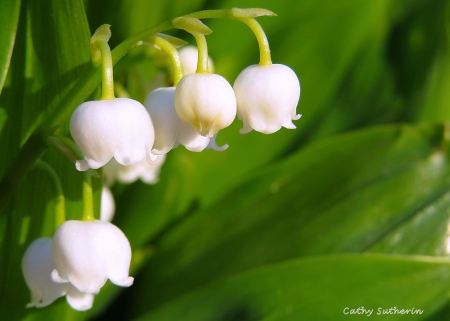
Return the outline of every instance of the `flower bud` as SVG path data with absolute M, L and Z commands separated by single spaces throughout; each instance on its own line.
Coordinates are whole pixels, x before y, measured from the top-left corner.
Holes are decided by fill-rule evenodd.
M 300 85 L 297 77 L 293 70 L 284 65 L 278 64 L 266 65 L 268 66 L 253 65 L 248 67 L 241 72 L 237 78 L 233 87 L 236 95 L 237 103 L 237 113 L 239 118 L 244 122 L 244 127 L 239 131 L 243 134 L 250 132 L 252 129 L 266 134 L 270 134 L 276 132 L 282 127 L 292 129 L 296 128 L 292 121 L 300 118 L 302 116 L 296 114 L 296 109 L 300 95 Z
M 177 87 L 175 93 L 175 104 L 176 112 L 182 120 L 190 124 L 203 136 L 207 135 L 211 137 L 220 130 L 230 125 L 233 121 L 236 115 L 236 98 L 232 88 L 226 79 L 219 75 L 213 74 L 195 73 L 182 78 Z
M 134 100 L 126 98 L 118 98 L 111 100 L 90 101 L 84 103 L 77 107 L 72 116 L 70 122 L 70 129 L 72 136 L 84 155 L 85 159 L 81 161 L 77 161 L 76 165 L 78 170 L 86 170 L 90 168 L 96 169 L 105 165 L 113 157 L 121 164 L 128 166 L 139 163 L 146 158 L 151 160 L 151 156 L 150 152 L 154 141 L 154 132 L 152 122 L 144 107 L 138 102 Z
M 101 221 L 65 221 L 55 232 L 53 243 L 53 255 L 56 266 L 51 275 L 53 280 L 58 283 L 70 282 L 81 292 L 97 294 L 100 289 L 106 282 L 108 278 L 116 285 L 128 287 L 133 284 L 133 278 L 129 276 L 129 269 L 131 258 L 131 247 L 126 237 L 121 230 L 109 222 Z
M 198 48 L 194 46 L 183 46 L 179 51 L 180 58 L 183 66 L 185 76 L 186 75 L 193 74 L 195 73 L 197 69 L 198 55 Z M 208 71 L 211 73 L 215 72 L 214 71 L 214 65 L 212 60 L 209 56 L 208 58 Z
M 101 199 L 100 220 L 104 221 L 111 222 L 114 216 L 115 212 L 115 203 L 113 195 L 111 191 L 108 187 L 104 186 L 103 186 L 102 190 Z M 132 165 L 135 166 L 137 165 Z

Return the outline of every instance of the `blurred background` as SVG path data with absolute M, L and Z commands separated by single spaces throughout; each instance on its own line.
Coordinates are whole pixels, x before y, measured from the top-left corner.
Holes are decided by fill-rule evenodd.
M 116 183 L 112 189 L 117 206 L 113 222 L 127 235 L 133 249 L 132 272 L 136 282 L 128 289 L 119 288 L 108 283 L 96 297 L 93 309 L 85 313 L 73 312 L 62 299 L 42 310 L 24 308 L 30 297 L 19 271 L 21 255 L 34 238 L 51 234 L 52 193 L 44 174 L 30 171 L 1 221 L 0 315 L 7 320 L 206 320 L 217 321 L 246 320 L 328 320 L 367 319 L 366 315 L 345 315 L 345 307 L 373 309 L 373 316 L 388 320 L 450 320 L 450 265 L 447 259 L 450 249 L 450 167 L 448 161 L 449 130 L 445 123 L 450 117 L 450 60 L 448 42 L 450 3 L 445 0 L 322 0 L 318 1 L 220 0 L 117 0 L 51 1 L 44 5 L 22 0 L 17 38 L 10 69 L 0 101 L 0 144 L 13 155 L 0 155 L 3 175 L 38 118 L 45 117 L 45 105 L 57 106 L 59 94 L 52 96 L 50 87 L 61 74 L 73 80 L 87 69 L 89 58 L 88 44 L 77 62 L 64 69 L 45 69 L 51 59 L 47 52 L 65 43 L 61 34 L 54 36 L 56 47 L 45 46 L 37 41 L 50 37 L 55 26 L 62 25 L 66 35 L 81 33 L 79 44 L 104 23 L 112 24 L 111 49 L 133 34 L 171 18 L 199 10 L 259 7 L 273 11 L 279 16 L 258 18 L 269 39 L 273 62 L 290 66 L 301 80 L 301 98 L 296 112 L 302 114 L 295 130 L 283 129 L 269 136 L 260 133 L 238 134 L 243 122 L 238 120 L 218 134 L 217 143 L 231 146 L 224 152 L 191 153 L 181 146 L 171 151 L 162 167 L 158 184 L 148 185 L 139 181 L 130 185 Z M 234 20 L 203 20 L 214 32 L 206 38 L 216 72 L 232 83 L 244 68 L 259 61 L 257 41 L 248 27 Z M 115 66 L 115 80 L 135 99 L 142 102 L 151 89 L 172 84 L 164 59 L 145 49 L 136 49 Z M 49 149 L 43 157 L 58 171 L 68 198 L 68 216 L 78 218 L 81 206 L 81 190 L 72 186 L 82 178 L 58 151 Z M 423 310 L 421 314 L 383 313 L 391 308 Z M 177 29 L 168 33 L 195 45 L 193 37 Z M 76 24 L 56 18 L 59 11 L 76 20 Z M 22 231 L 26 218 L 34 229 L 24 236 Z M 59 67 L 67 62 L 57 56 Z M 97 197 L 102 182 L 97 180 Z M 60 130 L 69 137 L 67 127 Z M 18 101 L 20 92 L 27 97 Z

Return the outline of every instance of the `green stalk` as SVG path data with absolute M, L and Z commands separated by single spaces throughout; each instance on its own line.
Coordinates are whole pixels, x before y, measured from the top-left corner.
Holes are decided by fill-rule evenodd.
M 246 24 L 252 30 L 256 37 L 258 42 L 260 54 L 260 60 L 259 65 L 264 66 L 271 65 L 272 63 L 270 49 L 269 45 L 268 40 L 262 28 L 258 22 L 253 18 L 235 18 L 238 20 Z
M 108 43 L 104 41 L 99 40 L 95 42 L 95 46 L 100 50 L 102 58 L 102 93 L 101 100 L 111 100 L 115 99 L 114 92 L 113 66 L 113 64 L 110 47 L 109 47 Z
M 92 183 L 91 175 L 90 175 L 89 171 L 85 171 L 84 173 L 83 188 L 83 212 L 82 221 L 93 221 L 95 220 L 94 211 L 94 201 Z
M 206 39 L 204 35 L 199 33 L 192 33 L 195 38 L 197 43 L 198 51 L 198 57 L 197 68 L 196 73 L 209 73 L 208 68 L 208 51 Z
M 183 78 L 184 74 L 184 72 L 179 53 L 178 52 L 176 48 L 168 41 L 161 37 L 156 36 L 153 40 L 152 38 L 152 42 L 159 47 L 167 54 L 169 55 L 173 69 L 174 75 L 174 87 L 176 87 L 179 81 Z
M 54 191 L 56 196 L 55 213 L 55 230 L 63 223 L 65 222 L 66 218 L 65 199 L 62 187 L 58 176 L 53 168 L 47 163 L 39 159 L 37 159 L 34 164 L 34 167 L 43 171 L 47 174 L 52 183 Z

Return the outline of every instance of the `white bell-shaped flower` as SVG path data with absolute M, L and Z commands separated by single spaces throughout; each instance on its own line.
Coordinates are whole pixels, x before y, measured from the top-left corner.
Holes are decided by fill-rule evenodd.
M 121 164 L 128 166 L 136 164 L 147 158 L 148 161 L 153 161 L 151 151 L 154 140 L 154 131 L 152 122 L 148 114 L 143 105 L 134 100 L 126 98 L 117 98 L 112 100 L 89 101 L 84 103 L 77 107 L 72 116 L 70 122 L 70 129 L 72 136 L 84 155 L 85 159 L 81 161 L 77 161 L 76 165 L 78 170 L 86 170 L 90 168 L 96 169 L 108 163 L 113 157 Z
M 186 76 L 182 78 L 177 87 L 175 93 L 175 104 L 176 112 L 182 120 L 190 124 L 203 136 L 207 136 L 211 137 L 220 130 L 230 125 L 233 121 L 236 115 L 236 99 L 233 89 L 226 79 L 219 75 L 215 74 L 195 73 Z
M 266 65 L 268 66 L 253 65 L 248 67 L 241 72 L 234 83 L 234 89 L 237 101 L 237 111 L 238 117 L 243 121 L 244 127 L 239 131 L 243 134 L 250 132 L 252 129 L 265 134 L 270 134 L 276 132 L 282 127 L 293 129 L 297 127 L 291 122 L 300 118 L 302 116 L 296 114 L 296 109 L 300 96 L 300 83 L 294 71 L 285 65 L 278 64 Z
M 83 293 L 76 289 L 72 284 L 68 283 L 63 284 L 54 282 L 51 277 L 51 273 L 56 267 L 52 252 L 52 238 L 39 238 L 29 245 L 22 259 L 22 270 L 26 283 L 31 291 L 32 301 L 26 307 L 43 307 L 47 306 L 60 297 L 66 295 L 67 302 L 76 310 L 82 311 L 90 309 L 93 303 L 93 294 L 87 293 Z
M 114 216 L 115 212 L 115 203 L 113 195 L 111 191 L 108 187 L 104 186 L 103 185 L 101 197 L 100 219 L 100 220 L 104 221 L 111 222 Z
M 193 74 L 196 72 L 198 59 L 198 49 L 197 47 L 188 45 L 183 47 L 179 50 L 180 59 L 183 66 L 185 76 L 186 75 Z M 208 55 L 208 71 L 211 73 L 215 72 L 214 71 L 214 65 L 212 59 Z
M 53 241 L 53 256 L 56 264 L 56 268 L 51 274 L 54 281 L 60 283 L 69 282 L 73 284 L 80 292 L 97 294 L 108 278 L 116 285 L 128 287 L 133 284 L 133 278 L 129 276 L 129 270 L 131 258 L 131 247 L 126 237 L 121 230 L 109 222 L 101 221 L 72 221 L 63 222 L 55 233 Z
M 164 154 L 181 144 L 187 149 L 194 152 L 199 152 L 209 148 L 219 151 L 225 150 L 228 146 L 227 145 L 220 147 L 215 143 L 215 136 L 211 137 L 202 136 L 188 123 L 182 120 L 178 115 L 175 109 L 175 97 L 176 87 L 169 87 L 167 88 L 159 88 L 149 93 L 144 103 L 144 105 L 154 121 L 155 137 L 154 149 L 151 152 L 157 155 Z
M 143 182 L 150 185 L 155 184 L 159 181 L 159 176 L 161 169 L 161 167 L 165 161 L 166 155 L 160 155 L 159 158 L 159 162 L 151 164 L 150 165 L 147 161 L 143 161 L 137 164 L 130 166 L 124 166 L 118 163 L 113 159 L 103 167 L 103 174 L 106 186 L 112 186 L 116 180 L 124 184 L 129 184 L 133 183 L 139 179 Z

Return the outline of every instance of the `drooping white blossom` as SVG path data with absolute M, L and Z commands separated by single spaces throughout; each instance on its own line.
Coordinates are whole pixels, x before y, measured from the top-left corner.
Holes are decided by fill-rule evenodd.
M 300 83 L 294 71 L 285 65 L 278 64 L 266 65 L 268 66 L 253 65 L 248 67 L 241 72 L 237 78 L 233 87 L 236 95 L 237 103 L 237 111 L 238 117 L 243 121 L 244 127 L 239 131 L 243 134 L 250 132 L 253 128 L 256 131 L 268 134 L 274 133 L 282 127 L 293 129 L 297 127 L 291 122 L 300 118 L 302 116 L 296 114 L 296 109 L 300 96 Z
M 166 155 L 160 155 L 157 163 L 150 164 L 145 160 L 137 164 L 130 166 L 124 166 L 118 163 L 113 159 L 103 167 L 103 174 L 106 186 L 112 186 L 116 180 L 124 184 L 129 184 L 133 183 L 139 179 L 143 182 L 150 185 L 155 184 L 159 181 L 159 176 L 161 169 L 161 167 L 164 163 Z
M 94 297 L 93 294 L 81 292 L 70 283 L 57 283 L 52 280 L 51 273 L 56 267 L 52 252 L 52 238 L 39 238 L 30 244 L 25 253 L 22 259 L 22 271 L 27 285 L 31 292 L 32 300 L 26 307 L 44 307 L 49 305 L 58 298 L 65 295 L 68 303 L 76 310 L 82 311 L 90 309 L 92 306 Z
M 126 237 L 121 230 L 109 222 L 101 221 L 76 221 L 73 220 L 62 223 L 55 233 L 53 241 L 53 255 L 56 266 L 51 275 L 54 281 L 60 283 L 71 282 L 80 292 L 97 294 L 101 288 L 109 278 L 116 285 L 127 287 L 133 284 L 133 278 L 129 276 L 129 270 L 131 258 L 131 247 Z
M 167 88 L 159 88 L 149 93 L 144 103 L 144 105 L 154 121 L 155 129 L 155 139 L 154 148 L 152 152 L 157 155 L 166 153 L 180 144 L 190 151 L 197 152 L 203 151 L 204 149 L 209 148 L 219 151 L 225 150 L 228 146 L 219 147 L 215 142 L 215 136 L 209 137 L 200 135 L 192 125 L 182 120 L 178 115 L 175 109 L 175 97 L 176 87 L 169 87 Z
M 193 74 L 196 72 L 198 59 L 198 49 L 197 47 L 188 45 L 183 47 L 179 50 L 180 59 L 183 66 L 185 76 L 186 75 Z M 214 65 L 212 59 L 208 55 L 208 71 L 211 73 L 215 72 L 214 71 Z
M 111 222 L 114 216 L 115 212 L 115 203 L 113 195 L 111 191 L 107 186 L 103 186 L 102 191 L 101 198 L 100 219 L 100 220 L 104 221 Z M 132 165 L 135 166 L 137 165 Z
M 77 161 L 76 165 L 77 169 L 82 171 L 91 168 L 96 169 L 106 164 L 114 157 L 120 164 L 128 166 L 136 164 L 146 159 L 151 163 L 154 159 L 151 154 L 151 150 L 154 142 L 154 131 L 152 122 L 144 106 L 138 102 L 134 100 L 126 98 L 117 98 L 112 100 L 89 101 L 79 105 L 72 115 L 70 122 L 70 128 L 71 134 L 77 144 L 83 153 L 85 160 Z
M 190 124 L 203 136 L 207 136 L 211 137 L 220 130 L 230 125 L 233 121 L 236 115 L 236 99 L 233 89 L 226 79 L 219 75 L 215 74 L 195 73 L 186 76 L 182 78 L 177 87 L 175 93 L 175 104 L 176 112 L 182 120 Z

